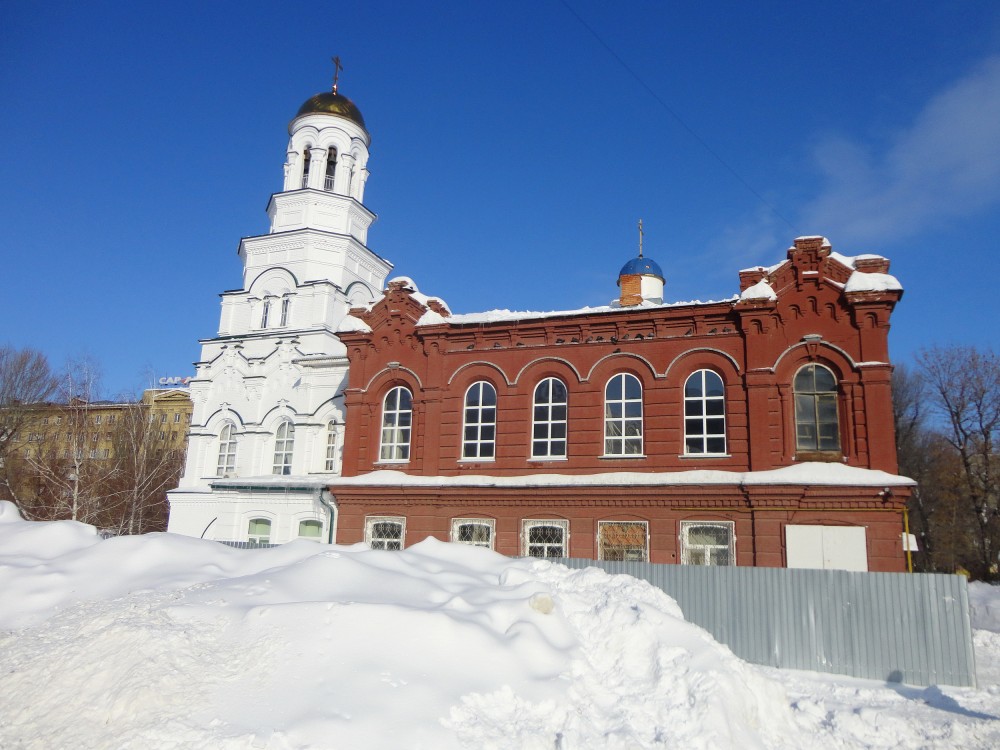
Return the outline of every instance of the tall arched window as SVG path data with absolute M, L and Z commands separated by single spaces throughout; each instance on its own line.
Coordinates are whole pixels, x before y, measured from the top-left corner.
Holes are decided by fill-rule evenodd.
M 838 396 L 836 378 L 830 370 L 822 365 L 811 364 L 803 367 L 796 374 L 793 383 L 796 431 L 796 446 L 798 451 L 841 451 L 839 431 Z
M 270 298 L 265 298 L 263 302 L 260 321 L 260 328 L 267 329 L 270 313 L 271 302 Z
M 466 459 L 491 459 L 495 458 L 496 414 L 497 397 L 495 388 L 488 382 L 482 381 L 473 384 L 467 391 L 465 397 L 462 457 Z
M 328 150 L 325 175 L 324 188 L 325 191 L 334 191 L 334 180 L 337 161 L 337 151 L 335 147 L 330 147 Z
M 232 422 L 226 422 L 220 433 L 219 449 L 217 465 L 217 476 L 233 476 L 235 472 L 237 449 L 236 428 Z
M 290 475 L 291 471 L 294 442 L 294 425 L 289 419 L 280 423 L 276 432 L 273 471 L 275 475 Z
M 555 378 L 546 378 L 535 387 L 533 403 L 532 444 L 531 457 L 536 458 L 565 458 L 567 453 L 568 392 L 563 382 Z
M 286 295 L 281 299 L 280 316 L 280 321 L 279 326 L 283 327 L 288 326 L 290 305 L 290 297 Z
M 605 396 L 605 455 L 643 455 L 643 404 L 642 385 L 637 377 L 628 373 L 621 373 L 611 378 L 606 385 Z
M 311 155 L 310 151 L 311 147 L 307 145 L 303 149 L 302 156 L 303 160 L 302 173 L 301 187 L 304 188 L 308 187 L 310 167 Z
M 685 439 L 684 450 L 686 455 L 722 455 L 726 453 L 725 395 L 722 378 L 712 370 L 700 370 L 691 374 L 685 382 L 684 391 L 684 431 Z
M 335 421 L 329 421 L 327 429 L 327 434 L 325 460 L 324 467 L 325 471 L 336 471 L 337 435 L 337 425 Z
M 410 439 L 412 423 L 412 394 L 406 387 L 398 386 L 388 392 L 383 403 L 383 411 L 380 446 L 380 461 L 408 461 L 410 454 Z

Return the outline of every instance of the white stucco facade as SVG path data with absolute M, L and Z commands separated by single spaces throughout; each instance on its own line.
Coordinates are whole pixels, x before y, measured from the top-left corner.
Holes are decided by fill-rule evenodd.
M 337 520 L 324 488 L 328 479 L 340 473 L 347 360 L 336 332 L 350 307 L 368 303 L 380 295 L 392 265 L 366 248 L 368 230 L 376 216 L 363 205 L 370 137 L 354 104 L 337 93 L 325 93 L 308 100 L 291 123 L 282 191 L 272 196 L 267 210 L 270 221 L 269 234 L 243 238 L 238 247 L 243 266 L 242 287 L 222 293 L 219 330 L 215 337 L 201 341 L 202 350 L 190 387 L 193 409 L 185 469 L 178 488 L 170 492 L 169 531 L 223 541 L 283 543 L 302 536 L 324 541 L 331 539 Z

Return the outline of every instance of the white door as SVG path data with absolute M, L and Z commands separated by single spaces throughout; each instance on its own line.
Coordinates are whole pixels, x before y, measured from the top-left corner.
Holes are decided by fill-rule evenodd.
M 785 525 L 787 564 L 787 568 L 804 568 L 835 569 L 864 572 L 868 570 L 866 539 L 866 531 L 864 527 L 805 525 Z

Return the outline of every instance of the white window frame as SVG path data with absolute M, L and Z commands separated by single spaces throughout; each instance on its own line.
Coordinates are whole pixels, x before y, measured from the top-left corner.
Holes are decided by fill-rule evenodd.
M 290 307 L 290 297 L 286 295 L 281 298 L 280 314 L 279 323 L 279 327 L 286 327 L 288 323 Z
M 295 433 L 294 423 L 289 419 L 284 419 L 278 425 L 275 431 L 274 456 L 272 474 L 286 476 L 291 474 L 294 447 Z
M 271 302 L 270 298 L 265 298 L 262 305 L 260 321 L 260 329 L 267 329 L 269 320 Z
M 219 444 L 219 448 L 217 456 L 217 472 L 216 476 L 222 477 L 235 475 L 238 443 L 235 433 L 236 426 L 232 421 L 226 421 L 220 431 Z
M 684 382 L 683 390 L 684 456 L 726 456 L 728 450 L 727 435 L 725 381 L 716 371 L 705 368 L 692 372 Z M 709 375 L 716 377 L 722 383 L 722 396 L 709 396 L 706 381 Z M 689 383 L 695 377 L 699 378 L 699 394 L 690 397 L 687 392 Z M 722 451 L 708 451 L 709 441 L 721 439 L 722 443 Z M 709 414 L 711 404 L 721 403 L 722 407 L 721 414 Z M 714 430 L 710 431 L 709 422 L 716 422 L 721 419 L 721 432 Z M 701 450 L 692 450 L 688 442 L 694 440 L 701 440 Z M 700 432 L 689 431 L 693 423 L 697 423 Z M 693 405 L 694 409 L 697 413 L 689 415 L 689 405 Z
M 466 391 L 463 403 L 462 460 L 495 461 L 496 455 L 496 434 L 498 401 L 496 389 L 489 381 L 476 381 Z M 487 388 L 492 394 L 492 404 L 483 404 Z M 483 434 L 487 429 L 492 429 L 492 437 L 484 439 Z M 475 403 L 470 403 L 470 398 L 476 398 Z M 471 429 L 474 437 L 468 437 Z M 492 412 L 492 419 L 487 417 Z M 474 392 L 478 387 L 478 393 Z
M 522 519 L 522 555 L 526 557 L 535 557 L 544 558 L 553 557 L 562 558 L 569 557 L 569 522 L 564 519 Z M 547 527 L 559 528 L 562 532 L 562 541 L 558 543 L 548 541 L 530 542 L 531 529 Z M 549 549 L 557 546 L 562 549 L 560 555 L 548 555 Z M 542 555 L 531 555 L 531 547 L 541 547 Z
M 403 549 L 405 545 L 405 532 L 406 518 L 402 516 L 368 516 L 365 520 L 365 543 L 370 549 L 389 550 L 394 551 Z M 377 524 L 395 524 L 399 526 L 400 533 L 398 538 L 387 536 L 375 536 Z M 398 547 L 392 546 L 398 542 Z
M 410 447 L 413 425 L 413 394 L 406 386 L 395 386 L 386 393 L 382 403 L 382 417 L 380 433 L 380 445 L 378 462 L 383 463 L 404 463 L 409 461 L 410 455 Z M 405 393 L 409 400 L 408 408 L 400 407 L 401 397 Z M 390 399 L 395 393 L 395 407 L 389 408 Z
M 680 535 L 681 563 L 687 565 L 694 565 L 711 566 L 715 565 L 726 566 L 736 566 L 736 545 L 735 522 L 731 521 L 705 520 L 688 520 L 680 522 Z M 704 544 L 693 545 L 690 541 L 690 534 L 692 529 L 701 527 L 725 528 L 729 535 L 729 541 L 727 545 Z M 726 549 L 729 557 L 729 563 L 723 564 L 712 562 L 711 551 Z M 701 561 L 692 561 L 695 552 L 701 552 Z
M 312 541 L 321 542 L 323 538 L 323 521 L 318 519 L 303 519 L 298 522 L 298 531 L 297 538 L 302 538 Z M 303 526 L 307 525 L 311 528 L 318 528 L 318 534 L 314 536 L 310 535 L 303 535 Z
M 331 419 L 327 426 L 327 436 L 324 463 L 324 470 L 328 472 L 336 471 L 337 459 L 338 440 L 337 423 Z
M 597 545 L 598 549 L 598 560 L 604 560 L 608 559 L 606 551 L 604 538 L 605 530 L 613 526 L 634 526 L 643 528 L 643 546 L 639 555 L 626 553 L 623 557 L 623 561 L 630 561 L 649 562 L 649 522 L 636 520 L 620 520 L 610 519 L 598 521 Z M 615 557 L 609 559 L 619 559 Z
M 830 368 L 818 363 L 810 363 L 798 368 L 792 380 L 793 409 L 796 451 L 805 453 L 822 452 L 838 453 L 842 451 L 842 433 L 840 421 L 840 382 L 835 374 Z M 824 420 L 820 414 L 820 404 L 833 403 L 834 419 L 832 423 L 836 428 L 835 443 L 834 447 L 821 447 L 821 426 L 831 424 L 830 420 Z M 815 390 L 815 369 L 826 370 L 833 382 L 833 389 L 825 391 Z M 811 426 L 814 431 L 815 447 L 803 447 L 799 429 L 800 424 Z M 797 386 L 797 380 L 811 367 L 813 371 L 812 380 L 812 390 L 800 390 Z M 801 399 L 809 399 L 809 415 L 800 413 L 800 405 L 805 405 Z
M 273 520 L 268 518 L 256 516 L 248 519 L 247 526 L 247 541 L 252 544 L 269 544 L 272 535 L 273 527 Z M 267 525 L 267 534 L 257 533 L 252 532 L 254 522 L 261 522 Z
M 450 540 L 453 543 L 481 547 L 493 550 L 495 547 L 495 519 L 470 517 L 471 518 L 452 518 Z M 460 539 L 461 533 L 461 529 L 465 526 L 473 526 L 487 528 L 489 532 L 489 539 L 485 544 L 480 540 L 471 539 L 467 540 Z
M 609 457 L 643 457 L 644 414 L 642 381 L 632 373 L 624 372 L 615 375 L 607 381 L 604 393 L 604 456 Z M 628 398 L 627 392 L 630 379 L 639 386 L 639 398 Z M 622 384 L 616 390 L 621 393 L 621 397 L 612 397 L 608 395 L 614 384 Z M 637 417 L 628 413 L 637 403 L 639 412 Z M 638 434 L 627 434 L 630 429 L 634 430 L 638 424 Z M 618 411 L 619 415 L 613 415 L 612 411 Z
M 529 439 L 531 447 L 530 454 L 532 460 L 566 460 L 568 452 L 568 388 L 560 378 L 548 377 L 540 381 L 533 390 L 532 407 L 532 425 Z M 564 401 L 555 400 L 554 390 L 557 383 L 566 393 Z M 540 390 L 548 384 L 546 401 L 539 401 Z M 560 406 L 564 415 L 561 419 L 552 415 Z M 544 410 L 543 418 L 539 419 L 539 410 Z M 562 432 L 562 438 L 552 434 Z

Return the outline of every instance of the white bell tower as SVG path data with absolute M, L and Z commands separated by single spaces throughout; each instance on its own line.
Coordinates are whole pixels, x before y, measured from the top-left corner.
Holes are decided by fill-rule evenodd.
M 218 335 L 201 341 L 203 351 L 190 387 L 194 406 L 185 469 L 179 488 L 170 492 L 169 531 L 225 541 L 260 542 L 266 527 L 271 542 L 280 543 L 302 536 L 316 536 L 319 522 L 324 540 L 330 538 L 336 516 L 322 494 L 330 477 L 339 474 L 344 420 L 343 397 L 348 367 L 345 347 L 335 333 L 351 307 L 367 304 L 380 296 L 392 265 L 366 247 L 368 230 L 376 217 L 363 203 L 371 138 L 358 106 L 337 91 L 337 76 L 331 90 L 307 99 L 289 125 L 282 191 L 271 196 L 268 206 L 269 233 L 241 239 L 238 252 L 243 265 L 243 287 L 223 293 Z

